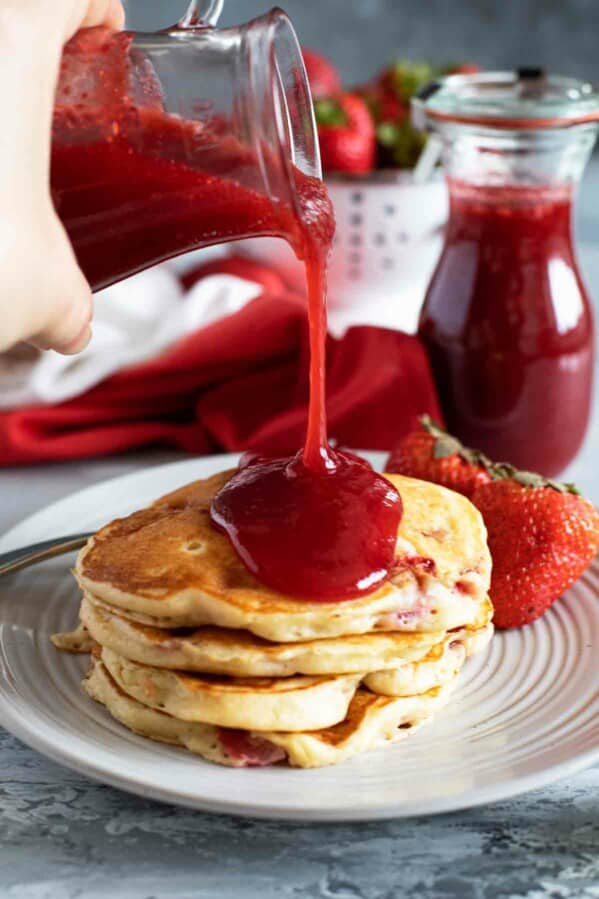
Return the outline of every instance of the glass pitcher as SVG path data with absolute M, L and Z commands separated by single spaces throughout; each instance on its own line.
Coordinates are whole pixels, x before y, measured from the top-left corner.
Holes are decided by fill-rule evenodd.
M 573 79 L 545 75 L 540 69 L 449 77 L 426 88 L 414 104 L 416 123 L 439 134 L 450 197 L 450 214 L 444 248 L 427 293 L 418 329 L 429 351 L 448 426 L 464 443 L 485 450 L 492 458 L 552 476 L 563 470 L 581 446 L 589 416 L 593 370 L 593 321 L 588 295 L 578 269 L 572 238 L 572 209 L 575 190 L 596 140 L 599 97 L 590 85 Z
M 51 187 L 54 204 L 74 246 L 80 266 L 95 291 L 150 265 L 198 247 L 255 235 L 285 236 L 301 256 L 300 220 L 318 192 L 313 183 L 321 176 L 318 146 L 309 89 L 298 40 L 286 15 L 277 9 L 240 27 L 220 30 L 213 27 L 223 2 L 212 0 L 201 7 L 193 2 L 178 25 L 156 34 L 116 33 L 100 28 L 81 31 L 65 46 L 55 104 L 51 166 Z

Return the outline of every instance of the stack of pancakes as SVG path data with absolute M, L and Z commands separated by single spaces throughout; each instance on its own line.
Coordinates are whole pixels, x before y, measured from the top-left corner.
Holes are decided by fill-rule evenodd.
M 333 764 L 407 734 L 446 702 L 466 657 L 485 647 L 492 634 L 492 606 L 487 596 L 491 565 L 482 517 L 467 499 L 442 487 L 396 475 L 386 475 L 402 496 L 404 511 L 397 538 L 396 564 L 385 585 L 367 596 L 343 602 L 316 602 L 293 598 L 293 583 L 285 596 L 259 583 L 245 568 L 226 536 L 213 528 L 209 514 L 211 499 L 233 472 L 225 472 L 178 490 L 143 510 L 107 525 L 91 539 L 77 560 L 76 576 L 83 592 L 79 631 L 55 639 L 60 648 L 81 649 L 91 639 L 92 663 L 83 688 L 125 726 L 146 737 L 182 746 L 212 761 L 233 766 L 270 764 L 283 761 L 302 768 Z

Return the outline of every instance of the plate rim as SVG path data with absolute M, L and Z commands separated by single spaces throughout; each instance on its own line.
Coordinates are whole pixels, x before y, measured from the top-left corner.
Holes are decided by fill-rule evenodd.
M 395 819 L 444 814 L 507 800 L 532 790 L 541 788 L 590 767 L 599 761 L 599 747 L 584 750 L 539 771 L 513 776 L 510 780 L 471 789 L 445 797 L 340 809 L 334 806 L 302 807 L 226 799 L 218 800 L 187 795 L 184 791 L 150 783 L 142 776 L 123 776 L 107 764 L 88 761 L 67 746 L 57 746 L 55 740 L 38 732 L 34 725 L 30 726 L 13 711 L 6 695 L 2 692 L 0 696 L 0 722 L 6 730 L 26 745 L 55 762 L 91 779 L 141 797 L 211 813 L 240 816 L 261 819 L 312 822 L 351 822 Z M 109 487 L 113 488 L 151 472 L 159 477 L 160 472 L 181 470 L 182 478 L 188 469 L 237 464 L 240 453 L 205 456 L 145 467 L 81 488 L 45 506 L 18 522 L 0 537 L 0 551 L 11 549 L 20 544 L 20 531 L 30 527 L 34 530 L 44 518 L 85 495 L 92 495 Z M 380 464 L 385 455 L 381 452 L 363 452 L 375 464 Z M 0 682 L 7 683 L 4 674 L 0 669 Z
M 6 725 L 6 718 L 2 716 L 2 727 L 29 747 L 60 765 L 83 775 L 98 783 L 111 786 L 145 799 L 149 798 L 167 804 L 176 805 L 210 813 L 268 820 L 338 823 L 396 819 L 441 815 L 500 802 L 549 785 L 593 766 L 599 759 L 599 748 L 578 754 L 565 761 L 545 768 L 542 772 L 518 776 L 509 781 L 509 787 L 499 784 L 468 791 L 440 800 L 436 799 L 413 801 L 409 803 L 373 806 L 367 808 L 345 809 L 341 812 L 336 807 L 296 808 L 275 805 L 271 806 L 231 800 L 216 801 L 191 797 L 182 792 L 149 784 L 141 779 L 125 778 L 106 766 L 83 762 L 80 757 L 66 749 L 58 750 L 53 744 L 26 727 L 9 711 L 10 727 Z M 0 712 L 6 712 L 4 699 L 0 694 Z

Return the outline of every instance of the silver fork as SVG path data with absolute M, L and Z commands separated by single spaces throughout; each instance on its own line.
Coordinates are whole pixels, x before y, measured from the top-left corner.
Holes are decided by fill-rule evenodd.
M 64 554 L 83 547 L 93 533 L 89 532 L 55 538 L 13 550 L 0 555 L 0 577 L 7 574 L 18 571 L 44 560 Z

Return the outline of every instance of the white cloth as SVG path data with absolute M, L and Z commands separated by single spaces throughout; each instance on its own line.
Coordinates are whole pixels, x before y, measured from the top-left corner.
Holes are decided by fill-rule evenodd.
M 227 255 L 227 247 L 216 247 L 195 252 L 141 272 L 96 294 L 94 300 L 93 336 L 87 348 L 78 356 L 63 356 L 54 352 L 17 354 L 8 358 L 0 356 L 0 410 L 36 404 L 56 404 L 80 395 L 119 370 L 154 357 L 188 334 L 240 309 L 263 292 L 259 284 L 230 275 L 218 274 L 202 278 L 186 294 L 180 285 L 179 275 L 200 263 Z M 350 326 L 364 324 L 395 329 L 407 327 L 399 305 L 374 292 L 355 292 L 341 303 L 330 302 L 327 327 L 333 336 L 341 337 Z M 294 264 L 295 278 L 288 277 L 289 283 L 301 290 L 304 270 L 287 249 L 287 262 Z M 286 276 L 290 275 L 289 265 L 282 268 Z
M 220 274 L 209 276 L 196 283 L 189 292 L 184 293 L 176 273 L 183 267 L 181 262 L 164 264 L 145 271 L 100 292 L 94 298 L 93 338 L 87 348 L 78 356 L 63 356 L 54 352 L 27 355 L 13 359 L 0 367 L 0 410 L 35 404 L 55 404 L 79 395 L 122 368 L 152 358 L 186 335 L 240 309 L 263 291 L 259 285 L 230 275 Z

